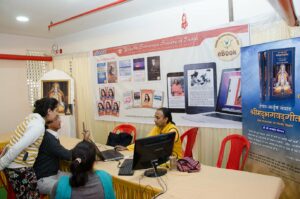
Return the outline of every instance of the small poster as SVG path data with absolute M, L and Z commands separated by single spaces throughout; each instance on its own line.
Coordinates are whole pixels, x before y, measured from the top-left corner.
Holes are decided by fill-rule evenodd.
M 118 101 L 113 101 L 112 111 L 112 115 L 118 117 L 119 117 L 120 106 L 120 102 Z
M 133 91 L 133 107 L 141 107 L 141 94 L 140 90 L 137 90 Z
M 117 80 L 117 62 L 115 61 L 111 61 L 113 62 L 107 62 L 107 69 L 108 83 L 115 83 L 119 82 Z
M 156 56 L 152 57 L 148 57 L 147 60 L 148 77 L 149 82 L 150 81 L 161 80 L 160 69 L 160 58 L 159 56 Z
M 106 63 L 97 63 L 97 80 L 98 84 L 102 84 L 107 83 L 106 72 L 107 68 L 106 70 Z
M 134 81 L 139 82 L 144 82 L 145 80 L 145 63 L 144 58 L 136 58 L 138 59 L 133 59 L 133 71 Z
M 163 104 L 163 91 L 159 91 L 155 90 L 153 94 L 153 108 L 161 108 Z
M 123 60 L 119 61 L 119 80 L 122 81 L 131 81 L 132 76 L 131 71 L 131 60 Z
M 101 116 L 105 115 L 105 108 L 103 102 L 104 101 L 98 101 L 97 105 L 98 109 L 98 115 Z
M 123 100 L 124 108 L 127 109 L 132 108 L 133 104 L 132 93 L 131 91 L 126 91 L 128 92 L 124 92 L 123 95 Z
M 105 114 L 107 115 L 111 115 L 112 111 L 112 101 L 110 100 L 106 100 L 104 101 L 105 105 Z
M 142 107 L 147 108 L 151 108 L 153 104 L 153 90 L 152 90 L 145 89 L 141 90 L 141 103 Z

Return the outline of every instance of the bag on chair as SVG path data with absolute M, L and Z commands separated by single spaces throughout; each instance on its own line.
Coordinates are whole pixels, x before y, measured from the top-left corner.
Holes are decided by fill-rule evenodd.
M 185 157 L 181 159 L 178 159 L 177 164 L 177 169 L 182 172 L 190 172 L 188 173 L 195 172 L 199 172 L 201 166 L 199 161 L 197 161 L 190 157 Z
M 121 145 L 126 147 L 126 145 L 127 147 L 130 143 L 131 145 L 132 137 L 131 135 L 127 133 L 123 133 L 121 132 L 117 134 L 117 133 L 110 132 L 108 137 L 107 140 L 106 145 L 113 146 L 113 147 L 117 145 Z

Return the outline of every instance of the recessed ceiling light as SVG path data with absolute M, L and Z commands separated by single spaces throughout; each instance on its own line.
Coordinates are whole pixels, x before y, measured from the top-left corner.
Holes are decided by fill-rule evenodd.
M 22 22 L 28 22 L 29 20 L 29 18 L 25 16 L 20 16 L 16 17 L 16 20 Z

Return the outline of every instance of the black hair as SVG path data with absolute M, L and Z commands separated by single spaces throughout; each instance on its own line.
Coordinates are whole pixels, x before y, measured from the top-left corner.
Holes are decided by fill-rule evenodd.
M 42 117 L 46 117 L 46 116 L 48 113 L 48 109 L 52 110 L 53 112 L 56 108 L 58 104 L 58 103 L 57 99 L 53 98 L 45 97 L 41 99 L 40 99 L 36 101 L 35 101 L 33 113 L 37 113 L 41 115 Z
M 75 146 L 75 147 L 72 151 L 72 162 L 70 166 L 70 170 L 72 174 L 70 179 L 70 183 L 71 187 L 78 187 L 83 186 L 87 183 L 88 179 L 88 174 L 91 170 L 92 172 L 94 161 L 95 163 L 96 151 L 95 146 L 91 143 L 87 141 L 83 140 Z
M 162 112 L 165 118 L 166 116 L 168 118 L 168 122 L 170 122 L 175 125 L 175 122 L 173 122 L 172 117 L 172 115 L 170 109 L 163 107 L 156 109 L 161 111 L 162 111 Z

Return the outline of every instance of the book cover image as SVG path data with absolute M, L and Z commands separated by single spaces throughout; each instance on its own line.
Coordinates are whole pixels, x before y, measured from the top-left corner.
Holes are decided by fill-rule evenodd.
M 115 83 L 119 82 L 117 80 L 117 62 L 115 61 L 111 61 L 113 62 L 107 62 L 107 71 L 108 83 Z
M 153 104 L 153 90 L 148 89 L 145 89 L 141 90 L 141 106 L 145 108 L 152 108 Z
M 294 59 L 295 52 L 295 48 L 282 48 L 284 49 L 280 49 L 270 50 L 268 51 L 269 59 L 269 63 L 271 70 L 271 80 L 270 99 L 287 99 L 294 98 L 295 96 L 294 80 L 295 76 L 294 69 L 295 57 Z
M 161 80 L 160 69 L 160 58 L 159 56 L 156 56 L 152 57 L 148 57 L 147 59 L 147 63 L 148 79 L 150 81 Z
M 97 80 L 98 84 L 102 84 L 107 83 L 106 72 L 106 63 L 97 63 Z

